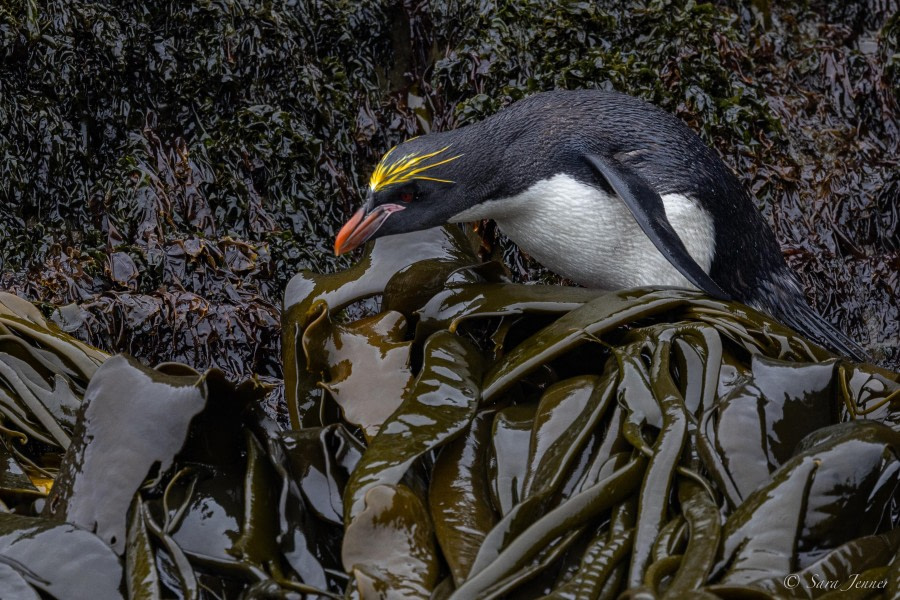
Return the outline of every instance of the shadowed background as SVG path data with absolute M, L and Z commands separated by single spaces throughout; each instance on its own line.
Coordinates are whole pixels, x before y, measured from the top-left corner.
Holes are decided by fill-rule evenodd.
M 600 86 L 640 96 L 679 116 L 721 154 L 756 199 L 817 309 L 889 364 L 900 366 L 900 182 L 897 92 L 900 85 L 900 19 L 896 0 L 798 2 L 785 9 L 766 2 L 572 2 L 550 7 L 544 1 L 511 2 L 266 2 L 152 3 L 126 10 L 111 2 L 0 2 L 0 287 L 37 302 L 67 331 L 110 352 L 127 351 L 148 363 L 177 359 L 202 368 L 216 365 L 235 375 L 280 376 L 279 307 L 285 283 L 298 269 L 335 270 L 354 259 L 332 257 L 333 233 L 358 203 L 369 172 L 383 152 L 409 136 L 475 122 L 533 91 Z M 501 238 L 496 245 L 519 280 L 555 280 Z

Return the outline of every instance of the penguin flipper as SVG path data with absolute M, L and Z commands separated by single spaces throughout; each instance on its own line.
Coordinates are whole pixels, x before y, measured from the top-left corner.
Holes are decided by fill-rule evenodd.
M 662 198 L 642 177 L 618 161 L 593 154 L 586 154 L 585 158 L 599 176 L 603 178 L 624 202 L 643 231 L 666 259 L 696 287 L 712 297 L 723 300 L 732 299 L 697 263 L 689 254 L 683 242 L 667 218 Z

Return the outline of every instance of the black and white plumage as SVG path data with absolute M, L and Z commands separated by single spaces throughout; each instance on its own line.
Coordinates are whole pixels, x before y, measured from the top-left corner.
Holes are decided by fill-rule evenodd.
M 776 239 L 742 187 L 723 161 L 677 118 L 641 100 L 614 92 L 584 90 L 545 92 L 520 101 L 484 121 L 455 130 L 413 138 L 387 153 L 373 174 L 366 202 L 339 233 L 334 250 L 341 254 L 372 238 L 429 228 L 446 223 L 493 219 L 504 233 L 545 266 L 584 286 L 609 289 L 649 285 L 693 286 L 717 298 L 737 300 L 764 311 L 840 353 L 863 361 L 866 352 L 809 308 L 795 276 L 783 261 Z

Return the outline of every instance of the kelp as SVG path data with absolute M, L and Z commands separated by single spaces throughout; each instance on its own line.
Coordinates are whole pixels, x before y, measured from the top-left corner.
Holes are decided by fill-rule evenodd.
M 401 404 L 369 443 L 344 489 L 344 556 L 352 597 L 610 597 L 625 591 L 669 597 L 816 596 L 813 573 L 848 584 L 862 570 L 881 591 L 888 585 L 887 569 L 900 547 L 898 436 L 899 374 L 840 360 L 757 311 L 683 290 L 643 289 L 608 293 L 511 285 L 469 269 L 468 277 L 454 271 L 446 286 L 409 313 L 410 368 L 419 370 L 419 383 L 405 390 Z M 313 363 L 302 333 L 284 341 L 296 348 L 297 371 L 320 376 L 329 370 Z M 376 514 L 387 531 L 378 532 L 385 564 L 377 569 L 379 552 L 369 546 L 361 555 L 359 529 L 369 527 Z M 345 421 L 336 393 L 318 396 L 308 413 Z M 329 290 L 311 285 L 307 296 L 294 302 L 326 312 Z M 412 530 L 421 536 L 416 560 L 395 566 L 397 553 L 410 552 Z M 437 547 L 446 565 L 442 578 L 433 577 L 430 557 Z M 432 370 L 456 385 L 421 386 Z M 383 354 L 398 341 L 386 331 L 376 346 Z M 287 311 L 286 327 L 302 332 L 304 325 Z M 466 383 L 474 363 L 484 370 L 484 378 Z M 383 298 L 383 305 L 401 306 L 396 289 Z M 459 386 L 474 393 L 466 405 L 458 405 Z M 398 575 L 416 563 L 414 579 Z M 436 229 L 435 245 L 447 239 Z M 445 404 L 451 412 L 431 414 Z
M 168 470 L 176 453 L 184 443 L 190 421 L 205 406 L 204 383 L 199 374 L 172 376 L 148 369 L 127 358 L 116 356 L 107 360 L 91 379 L 81 403 L 82 414 L 75 432 L 75 440 L 64 458 L 47 504 L 46 515 L 93 531 L 121 555 L 125 546 L 125 517 L 133 495 L 156 463 L 162 473 Z
M 226 502 L 242 479 L 217 487 L 206 503 L 190 508 L 191 495 L 204 493 L 214 466 L 206 463 L 223 430 L 232 444 L 245 428 L 221 427 L 220 418 L 236 415 L 226 407 L 239 403 L 242 411 L 261 397 L 265 389 L 252 381 L 235 387 L 216 369 L 202 374 L 184 365 L 163 364 L 152 370 L 125 356 L 109 356 L 68 336 L 42 318 L 32 305 L 8 294 L 0 293 L 0 315 L 6 347 L 20 356 L 1 353 L 3 393 L 18 414 L 4 415 L 0 439 L 6 460 L 2 497 L 4 540 L 0 552 L 5 568 L 2 597 L 28 597 L 30 587 L 58 598 L 125 597 L 158 597 L 166 582 L 165 564 L 158 552 L 160 545 L 167 549 L 181 589 L 190 597 L 198 579 L 186 557 L 201 557 L 240 574 L 254 573 L 237 558 L 260 564 L 274 555 L 259 556 L 259 548 L 275 547 L 274 534 L 260 524 L 269 517 L 271 483 L 256 474 L 272 467 L 259 461 L 252 438 L 248 440 L 249 458 L 223 451 L 214 453 L 230 467 L 247 463 L 247 498 L 240 504 Z M 244 505 L 241 536 L 218 555 L 187 532 L 192 523 L 195 531 L 211 531 L 209 515 L 219 507 Z M 216 546 L 228 539 L 227 527 L 213 533 Z M 188 478 L 190 492 L 181 498 L 177 492 Z M 193 418 L 204 409 L 215 416 Z M 168 504 L 181 499 L 173 514 Z M 199 442 L 206 452 L 195 451 Z
M 284 339 L 288 425 L 268 415 L 267 386 L 254 379 L 236 385 L 215 369 L 204 372 L 173 362 L 150 368 L 127 356 L 108 356 L 67 336 L 20 298 L 2 294 L 1 388 L 10 399 L 0 431 L 3 462 L 0 560 L 4 595 L 82 597 L 97 589 L 107 597 L 150 598 L 615 598 L 820 597 L 846 584 L 865 597 L 891 597 L 900 545 L 900 374 L 837 358 L 756 311 L 685 290 L 648 288 L 610 292 L 511 284 L 491 265 L 478 263 L 471 239 L 448 227 L 413 235 L 414 254 L 405 250 L 400 237 L 371 243 L 364 261 L 345 274 L 297 274 L 286 295 Z
M 102 540 L 88 531 L 67 523 L 56 523 L 45 519 L 6 513 L 0 515 L 0 554 L 2 558 L 4 575 L 0 580 L 0 595 L 5 598 L 40 598 L 39 590 L 57 598 L 88 599 L 101 597 L 111 599 L 124 598 L 119 586 L 123 571 L 120 561 L 111 548 Z

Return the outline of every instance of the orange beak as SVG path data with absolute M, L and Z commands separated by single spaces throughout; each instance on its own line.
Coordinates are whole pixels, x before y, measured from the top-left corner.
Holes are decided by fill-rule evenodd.
M 404 210 L 404 206 L 393 204 L 385 204 L 375 207 L 367 216 L 365 208 L 359 209 L 340 230 L 336 237 L 334 249 L 336 255 L 341 255 L 356 248 L 372 237 L 392 213 Z

